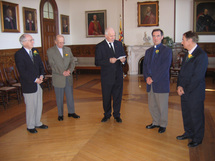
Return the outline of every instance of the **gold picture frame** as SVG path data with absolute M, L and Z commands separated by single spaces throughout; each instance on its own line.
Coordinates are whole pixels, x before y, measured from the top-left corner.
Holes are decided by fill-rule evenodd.
M 105 35 L 105 30 L 107 27 L 107 19 L 106 10 L 96 10 L 92 11 L 85 11 L 86 28 L 86 37 L 104 37 Z
M 159 26 L 159 2 L 157 1 L 149 1 L 145 2 L 137 2 L 138 16 L 138 27 L 156 26 Z
M 20 32 L 19 14 L 19 5 L 14 3 L 4 2 L 6 1 L 2 1 L 0 2 L 1 14 L 1 20 L 2 32 Z
M 64 34 L 70 34 L 70 27 L 69 20 L 69 16 L 65 15 L 60 14 L 62 15 L 60 15 L 61 19 L 61 33 Z
M 36 33 L 38 32 L 37 23 L 37 14 L 36 9 L 29 8 L 23 7 L 23 23 L 24 27 L 23 25 L 24 31 L 26 33 Z
M 200 35 L 215 35 L 215 1 L 213 0 L 194 0 L 194 10 L 193 8 L 194 14 L 193 13 L 194 19 L 193 26 L 194 32 L 195 32 Z

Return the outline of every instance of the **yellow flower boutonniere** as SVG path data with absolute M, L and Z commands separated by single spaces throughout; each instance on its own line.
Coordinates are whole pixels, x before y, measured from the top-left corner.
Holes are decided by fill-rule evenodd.
M 69 54 L 65 54 L 66 58 L 68 55 Z
M 194 57 L 192 54 L 188 54 L 188 60 Z
M 159 50 L 156 50 L 155 53 L 158 54 L 159 52 Z
M 35 57 L 38 53 L 37 50 L 34 50 L 33 53 Z

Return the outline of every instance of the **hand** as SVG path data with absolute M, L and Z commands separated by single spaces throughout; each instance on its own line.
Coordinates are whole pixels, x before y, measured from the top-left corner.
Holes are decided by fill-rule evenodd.
M 151 77 L 147 77 L 146 79 L 146 83 L 149 85 L 151 85 L 153 81 Z
M 113 57 L 114 58 L 110 58 L 110 63 L 114 64 L 117 60 L 117 59 Z
M 44 77 L 42 74 L 39 79 L 42 81 L 43 81 Z
M 125 56 L 124 58 L 121 58 L 120 60 L 123 64 L 126 60 Z
M 66 71 L 64 71 L 63 74 L 65 76 L 70 76 L 70 71 L 68 70 Z
M 37 78 L 35 82 L 38 84 L 40 84 L 44 81 L 39 78 Z
M 184 92 L 183 87 L 179 86 L 178 85 L 177 92 L 179 96 L 180 96 L 184 94 Z

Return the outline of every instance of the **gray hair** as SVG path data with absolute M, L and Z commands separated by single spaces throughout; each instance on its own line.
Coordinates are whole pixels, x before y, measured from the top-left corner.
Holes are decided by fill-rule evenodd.
M 109 30 L 112 30 L 110 29 L 115 30 L 111 27 L 109 27 L 105 29 L 105 35 L 108 35 Z
M 24 34 L 20 36 L 19 40 L 21 44 L 22 46 L 23 44 L 23 42 L 26 41 L 26 34 Z

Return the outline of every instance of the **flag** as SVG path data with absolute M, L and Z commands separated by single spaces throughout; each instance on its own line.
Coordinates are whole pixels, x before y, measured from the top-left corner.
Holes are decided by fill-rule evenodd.
M 122 27 L 121 22 L 121 18 L 120 16 L 120 20 L 119 33 L 119 42 L 120 40 L 123 44 L 124 41 Z

